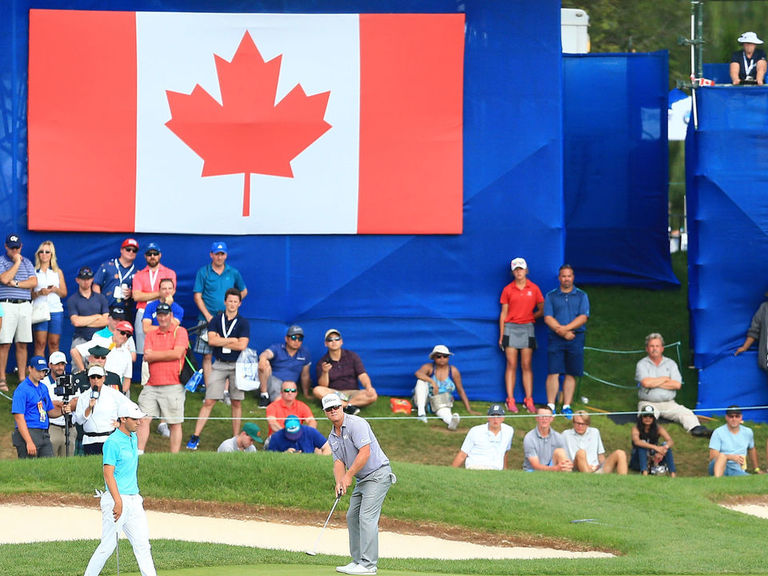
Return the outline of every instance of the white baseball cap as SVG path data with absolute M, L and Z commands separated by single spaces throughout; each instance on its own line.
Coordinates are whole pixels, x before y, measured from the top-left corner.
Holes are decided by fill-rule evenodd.
M 60 351 L 55 351 L 50 355 L 49 360 L 49 364 L 55 365 L 61 363 L 67 363 L 67 359 L 65 354 Z
M 122 403 L 118 409 L 118 417 L 125 417 L 135 419 L 141 419 L 147 416 L 139 409 L 138 405 L 132 402 L 128 402 L 126 403 Z
M 515 257 L 511 262 L 510 266 L 512 271 L 513 271 L 517 268 L 528 269 L 527 263 L 525 259 L 521 257 Z
M 98 365 L 94 365 L 89 367 L 88 372 L 88 376 L 95 375 L 105 376 L 105 371 L 103 367 Z
M 324 411 L 330 408 L 336 407 L 342 405 L 342 401 L 339 395 L 335 393 L 330 393 L 332 394 L 328 394 L 322 398 L 322 407 Z
M 742 43 L 763 44 L 763 41 L 759 39 L 755 32 L 750 31 L 743 33 L 738 39 L 738 43 Z

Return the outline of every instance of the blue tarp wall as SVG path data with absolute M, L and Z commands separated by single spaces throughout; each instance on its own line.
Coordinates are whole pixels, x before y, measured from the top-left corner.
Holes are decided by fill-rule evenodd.
M 696 367 L 700 370 L 698 408 L 718 408 L 734 404 L 745 406 L 768 405 L 768 388 L 765 375 L 757 366 L 757 344 L 747 353 L 734 358 L 733 352 L 743 341 L 752 316 L 763 300 L 768 284 L 768 136 L 768 87 L 707 87 L 697 91 L 698 109 L 698 131 L 689 130 L 686 153 L 689 224 L 689 296 Z M 746 418 L 768 421 L 768 411 L 745 414 Z
M 42 1 L 0 2 L 0 75 L 2 124 L 0 128 L 0 233 L 21 232 L 25 255 L 31 257 L 40 240 L 53 239 L 71 291 L 75 290 L 74 275 L 80 264 L 94 265 L 117 254 L 123 235 L 27 232 L 26 227 L 26 126 L 28 9 L 33 8 L 237 12 L 289 12 L 304 13 L 367 12 L 466 13 L 466 37 L 464 107 L 464 234 L 456 236 L 221 236 L 230 246 L 229 262 L 243 272 L 249 291 L 242 310 L 251 321 L 251 344 L 259 350 L 283 338 L 286 326 L 295 321 L 304 326 L 314 360 L 324 352 L 322 335 L 329 326 L 342 330 L 346 346 L 360 353 L 379 393 L 405 395 L 412 389 L 415 372 L 435 343 L 446 343 L 456 352 L 455 362 L 462 370 L 470 397 L 487 400 L 503 398 L 503 356 L 497 346 L 500 289 L 509 281 L 509 260 L 522 255 L 531 263 L 531 277 L 545 291 L 555 286 L 557 269 L 563 261 L 561 68 L 559 0 L 478 1 L 416 0 L 239 1 L 189 0 Z M 139 235 L 139 242 L 159 241 L 163 249 L 163 261 L 179 273 L 179 300 L 191 321 L 195 315 L 191 292 L 195 269 L 209 261 L 208 252 L 213 236 Z M 538 334 L 542 348 L 535 354 L 536 400 L 544 399 L 546 330 L 539 325 Z
M 594 284 L 619 284 L 649 287 L 671 287 L 680 285 L 671 268 L 668 232 L 668 152 L 667 129 L 668 87 L 668 52 L 661 53 L 564 55 L 564 192 L 566 236 L 566 260 L 575 267 L 578 282 Z

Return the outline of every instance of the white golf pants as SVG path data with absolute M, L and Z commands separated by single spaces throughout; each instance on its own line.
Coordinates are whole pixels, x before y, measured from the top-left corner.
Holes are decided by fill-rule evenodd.
M 123 506 L 122 514 L 116 523 L 113 518 L 114 500 L 108 491 L 101 496 L 102 528 L 102 537 L 101 542 L 93 554 L 85 571 L 85 576 L 98 576 L 106 562 L 113 553 L 116 546 L 116 535 L 122 529 L 130 542 L 142 576 L 156 576 L 156 572 L 151 554 L 147 521 L 145 512 L 143 508 L 143 499 L 139 494 L 131 495 L 121 495 Z

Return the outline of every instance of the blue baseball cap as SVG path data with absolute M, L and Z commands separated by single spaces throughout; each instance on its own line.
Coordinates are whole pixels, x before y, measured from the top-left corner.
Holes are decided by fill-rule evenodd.
M 301 435 L 301 426 L 300 421 L 298 417 L 294 415 L 289 415 L 285 420 L 285 437 L 289 440 L 294 440 L 298 439 Z
M 218 241 L 213 243 L 210 250 L 211 253 L 218 253 L 222 252 L 226 254 L 228 251 L 226 243 L 222 241 Z
M 158 243 L 154 242 L 150 242 L 145 249 L 145 254 L 148 252 L 153 251 L 157 251 L 155 252 L 161 253 L 162 251 Z
M 39 371 L 48 371 L 49 369 L 48 365 L 45 358 L 38 355 L 39 356 L 34 356 L 30 359 L 28 363 L 29 367 L 33 368 Z

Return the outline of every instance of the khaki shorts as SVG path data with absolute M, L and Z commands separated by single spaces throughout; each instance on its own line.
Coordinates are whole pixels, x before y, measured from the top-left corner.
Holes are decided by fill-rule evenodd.
M 224 392 L 226 388 L 226 382 L 229 378 L 229 392 L 231 400 L 243 400 L 246 394 L 237 388 L 235 382 L 236 362 L 222 362 L 218 360 L 214 362 L 206 387 L 206 391 L 205 398 L 218 400 L 224 398 Z
M 153 386 L 145 386 L 139 396 L 138 401 L 139 408 L 149 416 L 155 418 L 162 418 L 169 424 L 176 424 L 183 423 L 184 419 L 185 390 L 183 385 L 179 384 L 177 385 Z
M 18 342 L 27 343 L 32 342 L 32 332 L 31 315 L 32 307 L 31 302 L 15 303 L 4 302 L 0 304 L 3 308 L 2 327 L 0 330 L 0 344 L 9 344 L 14 341 Z

